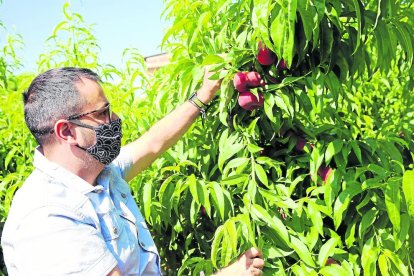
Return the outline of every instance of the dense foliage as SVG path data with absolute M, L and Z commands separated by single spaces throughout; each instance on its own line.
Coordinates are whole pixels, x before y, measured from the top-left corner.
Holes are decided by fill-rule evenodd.
M 142 58 L 133 48 L 125 51 L 123 68 L 99 63 L 97 42 L 81 15 L 72 12 L 66 3 L 64 7 L 64 21 L 58 24 L 49 40 L 49 48 L 39 57 L 38 72 L 27 74 L 15 74 L 20 65 L 16 52 L 23 40 L 17 36 L 5 43 L 0 65 L 0 200 L 0 219 L 5 220 L 13 194 L 30 172 L 32 153 L 36 144 L 23 123 L 21 93 L 37 73 L 58 66 L 85 66 L 95 70 L 104 78 L 104 88 L 111 102 L 124 121 L 125 143 L 136 139 L 157 120 L 181 103 L 200 86 L 204 65 L 211 64 L 220 72 L 215 76 L 223 79 L 221 92 L 208 111 L 208 119 L 198 121 L 178 143 L 131 183 L 132 190 L 151 229 L 162 258 L 164 270 L 169 274 L 195 274 L 202 270 L 208 274 L 228 264 L 247 248 L 257 246 L 263 250 L 266 261 L 265 275 L 378 275 L 409 275 L 413 273 L 414 249 L 414 176 L 413 168 L 414 146 L 413 48 L 414 44 L 413 5 L 410 1 L 306 0 L 177 1 L 168 0 L 164 14 L 173 23 L 163 40 L 164 49 L 172 53 L 172 63 L 159 71 L 151 79 L 146 76 Z M 264 95 L 264 108 L 247 111 L 238 106 L 238 93 L 233 86 L 233 76 L 239 71 L 257 71 L 268 85 L 250 90 Z M 278 58 L 275 64 L 263 66 L 256 59 L 259 41 L 274 52 Z M 283 58 L 288 68 L 282 71 L 279 65 Z

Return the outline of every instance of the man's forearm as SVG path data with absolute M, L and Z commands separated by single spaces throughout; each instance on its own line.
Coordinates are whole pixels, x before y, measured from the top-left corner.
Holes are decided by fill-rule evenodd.
M 157 158 L 180 139 L 200 114 L 198 108 L 188 101 L 187 101 L 153 125 L 143 136 L 131 143 L 125 146 L 127 151 L 132 153 L 133 159 L 133 166 L 127 177 L 127 181 L 136 176 L 139 172 L 145 169 Z

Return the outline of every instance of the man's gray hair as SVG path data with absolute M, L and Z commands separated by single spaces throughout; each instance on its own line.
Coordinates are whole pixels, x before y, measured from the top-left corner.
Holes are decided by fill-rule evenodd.
M 82 98 L 76 88 L 76 83 L 80 81 L 84 78 L 99 82 L 100 80 L 99 76 L 91 70 L 84 68 L 65 67 L 63 68 L 51 69 L 41 74 L 34 79 L 27 90 L 23 93 L 24 107 L 24 112 L 26 124 L 38 143 L 42 145 L 48 142 L 54 127 L 55 122 L 60 119 L 64 119 L 71 115 L 79 113 L 84 103 Z

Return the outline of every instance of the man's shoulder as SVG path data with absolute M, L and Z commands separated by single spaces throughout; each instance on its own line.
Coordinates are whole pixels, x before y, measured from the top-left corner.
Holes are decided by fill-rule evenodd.
M 56 212 L 64 212 L 75 215 L 79 214 L 79 210 L 85 203 L 88 199 L 85 195 L 68 188 L 63 182 L 55 179 L 35 169 L 26 180 L 20 189 L 16 192 L 10 209 L 9 216 L 14 216 L 22 219 L 26 216 L 35 211 L 41 209 L 46 211 L 50 210 L 51 213 Z

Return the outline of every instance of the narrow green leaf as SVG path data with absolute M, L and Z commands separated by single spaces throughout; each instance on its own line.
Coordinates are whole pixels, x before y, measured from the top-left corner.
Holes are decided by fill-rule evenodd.
M 252 216 L 254 216 L 260 220 L 268 224 L 279 236 L 279 238 L 287 244 L 289 244 L 289 237 L 288 232 L 285 226 L 282 221 L 276 217 L 272 217 L 263 207 L 257 204 L 253 204 L 251 210 Z
M 324 235 L 323 230 L 323 224 L 322 217 L 320 211 L 319 211 L 316 203 L 312 201 L 309 201 L 308 204 L 308 210 L 309 216 L 314 226 L 317 230 L 318 233 L 322 236 Z
M 350 144 L 357 158 L 361 165 L 363 163 L 362 158 L 361 151 L 359 147 L 357 142 L 355 141 L 351 141 Z
M 221 219 L 224 220 L 225 206 L 223 191 L 221 186 L 216 182 L 211 182 L 210 185 L 210 194 L 212 197 L 213 203 L 218 211 L 219 214 Z
M 7 169 L 9 164 L 13 157 L 15 157 L 15 153 L 17 152 L 18 148 L 19 147 L 13 147 L 7 154 L 5 159 L 4 162 L 4 169 Z
M 319 252 L 318 259 L 318 263 L 320 266 L 324 266 L 329 256 L 333 253 L 334 249 L 338 243 L 339 239 L 339 237 L 333 237 L 327 241 L 321 248 Z
M 378 263 L 381 274 L 382 275 L 389 275 L 389 268 L 387 258 L 384 254 L 380 254 L 379 258 L 378 259 Z
M 261 165 L 256 163 L 255 166 L 255 173 L 259 180 L 266 186 L 268 186 L 268 179 L 265 171 Z
M 400 186 L 401 180 L 396 179 L 398 180 L 391 181 L 393 180 L 389 180 L 387 184 L 384 188 L 385 200 L 386 207 L 389 218 L 396 232 L 400 232 L 401 219 L 400 218 Z
M 265 98 L 264 105 L 264 110 L 266 115 L 272 123 L 276 123 L 276 119 L 273 112 L 273 107 L 275 103 L 274 100 L 273 94 L 269 93 L 264 93 L 264 100 Z
M 359 47 L 361 42 L 362 29 L 363 27 L 362 23 L 363 23 L 362 13 L 361 6 L 363 9 L 363 6 L 361 2 L 360 4 L 360 0 L 353 0 L 355 10 L 357 19 L 357 26 L 358 24 L 356 44 L 353 54 L 355 54 Z
M 361 256 L 361 262 L 364 273 L 364 275 L 369 276 L 375 276 L 377 275 L 376 264 L 378 258 L 379 248 L 372 246 L 372 238 L 369 240 L 364 244 Z
M 149 218 L 150 218 L 152 201 L 152 182 L 149 182 L 145 183 L 143 191 L 144 210 L 146 221 L 150 221 Z
M 240 174 L 238 175 L 234 175 L 221 180 L 221 183 L 224 185 L 235 185 L 244 183 L 249 179 L 249 175 L 245 174 Z
M 226 236 L 229 241 L 230 245 L 229 248 L 231 249 L 229 254 L 226 256 L 224 265 L 227 265 L 230 261 L 232 259 L 233 255 L 237 253 L 237 246 L 238 242 L 237 237 L 237 231 L 235 223 L 233 219 L 229 219 L 231 220 L 226 221 L 225 226 L 226 232 Z
M 376 219 L 377 213 L 378 215 L 378 210 L 374 209 L 372 209 L 370 210 L 362 216 L 362 219 L 359 228 L 359 235 L 362 239 L 363 238 L 366 230 L 373 224 Z
M 399 275 L 408 276 L 409 276 L 408 268 L 400 258 L 398 255 L 391 251 L 387 249 L 384 249 L 384 255 L 386 255 L 398 269 L 398 271 Z
M 338 139 L 329 143 L 327 149 L 325 153 L 325 160 L 326 164 L 329 164 L 333 156 L 339 153 L 341 150 L 343 146 L 343 141 L 342 141 Z
M 255 153 L 259 152 L 264 149 L 254 144 L 250 143 L 247 146 L 249 152 L 254 153 Z
M 307 265 L 311 267 L 315 267 L 316 266 L 314 261 L 312 257 L 312 255 L 306 245 L 299 239 L 294 236 L 291 236 L 291 246 L 295 251 L 298 255 L 301 261 L 302 261 Z
M 222 225 L 218 227 L 214 235 L 214 238 L 212 243 L 211 252 L 211 259 L 212 263 L 215 268 L 218 268 L 217 259 L 219 255 L 219 251 L 221 250 L 225 250 L 227 249 L 222 247 L 222 242 L 224 234 L 224 229 L 223 225 Z
M 407 171 L 404 173 L 403 180 L 403 190 L 407 206 L 407 211 L 411 218 L 414 218 L 414 170 L 410 170 L 412 171 Z
M 361 192 L 362 190 L 359 183 L 357 182 L 351 182 L 348 187 L 340 193 L 334 205 L 334 221 L 335 229 L 338 229 L 339 226 L 342 222 L 343 213 L 347 210 L 350 203 L 353 197 Z
M 223 171 L 223 177 L 227 177 L 230 170 L 230 169 L 234 168 L 238 168 L 246 166 L 250 159 L 249 158 L 241 157 L 239 158 L 237 158 L 230 160 L 224 168 Z

